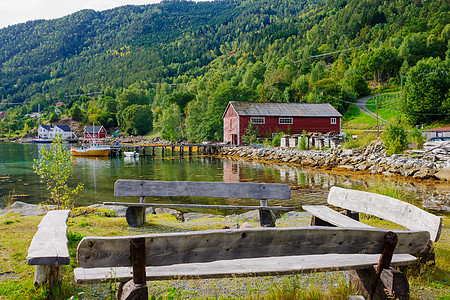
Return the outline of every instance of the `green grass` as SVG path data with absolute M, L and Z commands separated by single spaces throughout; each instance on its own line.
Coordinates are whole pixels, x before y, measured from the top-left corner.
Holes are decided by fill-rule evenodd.
M 93 213 L 70 217 L 68 221 L 68 245 L 72 264 L 63 267 L 64 278 L 61 286 L 53 291 L 44 288 L 35 289 L 33 285 L 34 267 L 26 264 L 27 249 L 42 217 L 25 217 L 11 214 L 0 216 L 0 299 L 67 299 L 74 295 L 80 299 L 113 299 L 117 287 L 115 283 L 80 285 L 73 284 L 73 270 L 76 266 L 76 247 L 83 236 L 110 236 L 143 234 L 157 232 L 173 232 L 190 230 L 217 229 L 227 225 L 233 225 L 236 220 L 219 218 L 194 220 L 189 222 L 180 222 L 172 215 L 148 215 L 146 224 L 139 228 L 130 228 L 124 218 L 101 217 Z M 232 298 L 245 299 L 348 299 L 347 295 L 355 293 L 344 279 L 344 272 L 324 272 L 315 274 L 246 278 L 232 278 L 201 280 L 178 280 L 153 282 L 150 286 L 149 293 L 156 299 L 228 299 Z M 431 299 L 444 299 L 449 292 L 450 256 L 450 246 L 449 234 L 450 218 L 443 216 L 444 224 L 441 240 L 436 245 L 436 266 L 415 267 L 407 270 L 412 293 L 412 299 L 419 299 L 424 295 L 431 295 Z M 276 227 L 299 226 L 307 226 L 310 221 L 309 217 L 295 220 L 279 220 Z M 368 218 L 361 221 L 376 227 L 387 228 L 398 228 L 393 224 L 377 218 Z

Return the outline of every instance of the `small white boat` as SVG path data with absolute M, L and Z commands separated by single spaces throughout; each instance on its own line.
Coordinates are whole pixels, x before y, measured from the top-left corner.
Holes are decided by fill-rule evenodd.
M 139 153 L 135 151 L 131 152 L 128 152 L 124 151 L 124 155 L 127 157 L 138 157 L 139 155 Z

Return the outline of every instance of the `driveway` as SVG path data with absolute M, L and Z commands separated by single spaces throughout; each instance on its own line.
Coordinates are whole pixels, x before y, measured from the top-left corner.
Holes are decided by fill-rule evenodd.
M 356 102 L 356 106 L 364 113 L 375 119 L 377 119 L 377 118 L 376 114 L 369 110 L 366 106 L 367 101 L 372 98 L 379 96 L 380 95 L 375 95 L 371 96 L 368 96 L 360 99 Z M 392 123 L 386 120 L 381 118 L 378 115 L 378 119 L 380 123 L 388 124 L 392 124 Z

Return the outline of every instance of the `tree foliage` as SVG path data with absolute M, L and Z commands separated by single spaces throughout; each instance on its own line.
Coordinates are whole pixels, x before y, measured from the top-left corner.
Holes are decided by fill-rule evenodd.
M 450 60 L 443 61 L 439 58 L 429 58 L 420 61 L 408 71 L 404 89 L 403 110 L 405 111 L 409 121 L 413 124 L 430 123 L 435 120 L 450 119 Z
M 70 177 L 73 165 L 73 157 L 71 153 L 62 142 L 60 137 L 57 136 L 50 145 L 41 148 L 39 151 L 40 158 L 35 160 L 33 166 L 34 172 L 38 175 L 46 182 L 47 188 L 50 192 L 51 204 L 56 205 L 58 209 L 71 209 L 74 201 L 73 197 L 77 195 L 82 191 L 83 185 L 81 182 L 74 188 L 68 187 L 68 178 Z
M 217 140 L 222 138 L 222 114 L 228 101 L 329 102 L 344 114 L 350 104 L 369 92 L 367 81 L 376 87 L 388 82 L 397 82 L 421 61 L 430 57 L 444 61 L 450 59 L 449 2 L 442 0 L 417 1 L 303 0 L 230 0 L 226 1 L 169 1 L 143 6 L 127 6 L 99 12 L 87 9 L 59 19 L 35 21 L 0 29 L 0 110 L 14 117 L 9 124 L 1 124 L 0 128 L 23 129 L 25 124 L 24 114 L 36 112 L 39 103 L 44 120 L 48 120 L 56 102 L 62 99 L 70 110 L 76 103 L 83 113 L 82 123 L 99 122 L 108 127 L 124 124 L 123 111 L 131 105 L 150 105 L 157 120 L 173 103 L 179 106 L 187 138 L 195 140 Z M 438 102 L 445 107 L 448 97 L 431 89 L 429 98 L 439 97 Z M 23 106 L 2 106 L 1 102 L 15 103 L 30 102 Z M 84 95 L 100 91 L 101 95 Z M 198 109 L 201 102 L 204 110 Z
M 153 117 L 151 108 L 147 105 L 140 105 L 134 104 L 129 106 L 124 109 L 121 115 L 122 116 L 120 125 L 125 132 L 129 134 L 138 135 L 143 135 L 153 130 Z

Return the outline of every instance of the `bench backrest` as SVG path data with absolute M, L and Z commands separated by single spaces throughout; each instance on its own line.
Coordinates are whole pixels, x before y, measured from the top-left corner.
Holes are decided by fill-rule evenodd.
M 411 204 L 387 196 L 361 191 L 347 189 L 336 187 L 331 187 L 328 197 L 328 203 L 342 208 L 372 215 L 401 225 L 411 230 L 424 230 L 430 233 L 431 240 L 437 242 L 440 236 L 442 224 L 442 219 Z
M 177 233 L 154 234 L 139 236 L 103 237 L 84 237 L 78 246 L 77 259 L 80 267 L 88 268 L 101 267 L 131 266 L 130 242 L 132 238 L 145 238 L 146 266 L 158 266 L 185 263 L 193 263 L 246 258 L 319 254 L 331 253 L 344 254 L 355 254 L 359 253 L 378 254 L 382 251 L 385 236 L 388 231 L 377 229 L 359 229 L 316 227 L 297 227 L 295 228 L 256 228 L 232 230 L 213 230 Z M 417 253 L 424 249 L 429 241 L 429 233 L 425 231 L 394 231 L 398 237 L 398 243 L 395 249 L 395 253 Z
M 236 183 L 214 182 L 166 181 L 129 180 L 120 179 L 115 182 L 114 193 L 115 197 L 134 196 L 143 197 L 147 196 L 162 197 L 186 196 L 224 198 L 241 198 L 264 199 L 277 199 L 290 200 L 290 187 L 286 184 L 264 183 Z

